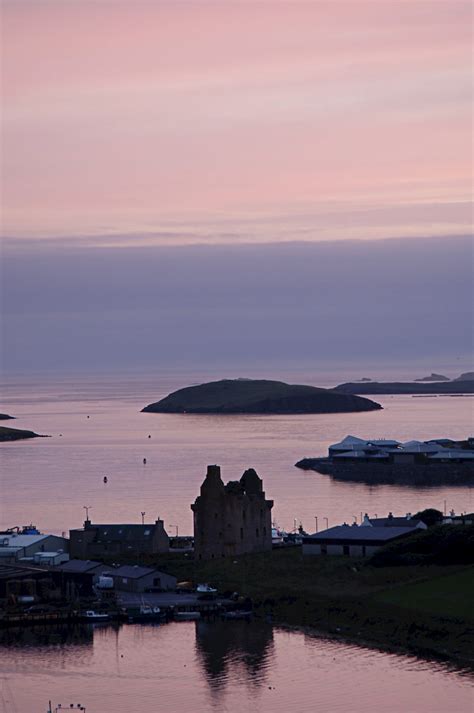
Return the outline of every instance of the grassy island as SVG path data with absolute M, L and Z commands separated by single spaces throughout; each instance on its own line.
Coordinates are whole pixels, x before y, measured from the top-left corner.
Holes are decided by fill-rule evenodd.
M 0 442 L 5 442 L 26 439 L 34 438 L 39 437 L 45 437 L 30 430 L 15 429 L 1 426 L 0 429 Z
M 378 403 L 356 395 L 341 393 L 332 390 L 303 385 L 290 385 L 283 382 L 266 380 L 235 379 L 217 381 L 184 388 L 170 394 L 161 400 L 144 407 L 142 412 L 167 413 L 197 413 L 235 414 L 239 413 L 260 414 L 296 414 L 352 412 L 377 410 L 382 408 Z

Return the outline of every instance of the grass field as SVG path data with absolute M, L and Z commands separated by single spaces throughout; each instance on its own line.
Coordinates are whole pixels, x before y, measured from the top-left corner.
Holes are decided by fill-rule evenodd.
M 442 617 L 451 617 L 455 619 L 461 619 L 474 624 L 474 567 L 471 566 L 456 572 L 437 577 L 430 578 L 429 580 L 415 583 L 404 584 L 388 591 L 383 591 L 375 596 L 375 600 L 420 612 L 430 613 Z

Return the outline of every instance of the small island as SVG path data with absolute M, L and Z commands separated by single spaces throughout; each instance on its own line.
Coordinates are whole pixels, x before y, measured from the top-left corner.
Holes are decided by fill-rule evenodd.
M 463 394 L 470 394 L 474 393 L 474 381 L 467 379 L 461 380 L 429 382 L 377 382 L 365 383 L 357 382 L 340 384 L 334 388 L 336 392 L 348 394 L 380 395 L 403 394 L 421 395 L 434 394 L 458 395 Z
M 11 420 L 15 418 L 15 417 L 8 414 L 2 413 L 0 413 L 0 420 Z
M 16 429 L 5 427 L 0 427 L 0 442 L 5 442 L 26 439 L 34 438 L 39 437 L 45 437 L 30 430 Z
M 333 390 L 304 385 L 290 385 L 279 381 L 244 379 L 226 379 L 220 381 L 212 382 L 184 388 L 174 392 L 157 402 L 147 405 L 141 412 L 164 413 L 220 414 L 308 414 L 358 412 L 377 410 L 382 408 L 377 402 L 354 395 L 339 393 Z
M 433 372 L 428 376 L 427 376 L 420 378 L 414 380 L 417 382 L 447 382 L 451 380 L 447 377 L 443 375 L 439 374 L 437 374 Z

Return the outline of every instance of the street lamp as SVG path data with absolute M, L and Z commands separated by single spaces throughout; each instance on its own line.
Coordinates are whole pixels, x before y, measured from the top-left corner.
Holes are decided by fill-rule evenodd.
M 315 519 L 316 533 L 318 532 L 318 517 L 316 516 L 314 516 Z
M 174 536 L 178 537 L 178 525 L 174 525 L 170 524 L 170 527 L 174 527 L 176 530 L 176 535 Z
M 324 517 L 324 519 L 326 523 L 326 529 L 329 529 L 328 518 L 326 517 Z
M 144 519 L 146 512 L 142 511 L 141 510 L 142 524 L 143 526 L 144 524 Z
M 92 509 L 92 506 L 83 506 L 83 510 L 84 508 L 86 511 L 86 520 L 89 520 L 89 510 Z

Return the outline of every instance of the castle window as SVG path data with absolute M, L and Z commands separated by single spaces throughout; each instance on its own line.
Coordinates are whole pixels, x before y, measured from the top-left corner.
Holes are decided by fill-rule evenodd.
M 242 515 L 244 521 L 246 518 L 246 512 L 244 509 Z
M 260 509 L 260 517 L 263 517 L 263 509 Z
M 218 513 L 215 513 L 214 516 L 216 520 L 218 517 Z
M 222 531 L 219 531 L 219 539 L 222 539 L 223 538 L 223 534 Z
M 240 537 L 242 541 L 244 536 L 243 528 L 240 528 Z
M 263 528 L 263 534 L 265 538 L 266 535 L 266 527 Z
M 258 539 L 259 535 L 259 528 L 256 528 L 256 536 Z

